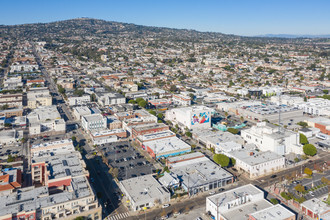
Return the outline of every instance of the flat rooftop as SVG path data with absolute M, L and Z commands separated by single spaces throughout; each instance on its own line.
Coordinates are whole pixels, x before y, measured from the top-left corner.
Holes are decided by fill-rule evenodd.
M 90 115 L 86 115 L 82 117 L 88 122 L 99 121 L 101 121 L 105 118 L 100 114 L 94 114 Z
M 71 154 L 52 155 L 45 157 L 32 158 L 32 163 L 44 162 L 45 160 L 47 163 L 47 169 L 49 172 L 49 177 L 48 175 L 49 180 L 62 178 L 68 176 L 75 177 L 79 176 L 84 175 L 84 169 L 81 162 L 80 158 L 78 156 L 79 153 L 75 152 L 69 153 Z
M 237 220 L 248 219 L 250 213 L 261 211 L 267 208 L 271 208 L 272 206 L 272 204 L 266 200 L 264 199 L 253 202 L 244 204 L 245 205 L 238 206 L 232 209 L 228 209 L 230 210 L 221 214 L 227 219 L 230 220 Z M 276 219 L 279 220 L 281 219 Z
M 216 181 L 220 179 L 228 179 L 232 178 L 232 174 L 231 174 L 207 158 L 205 157 L 203 158 L 199 158 L 192 160 L 180 163 L 180 166 L 174 166 L 171 170 L 171 172 L 178 176 L 183 180 L 184 184 L 190 188 L 196 187 L 210 183 Z
M 228 203 L 236 200 L 238 198 L 237 197 L 245 195 L 253 196 L 259 194 L 265 195 L 263 194 L 265 193 L 253 185 L 251 184 L 247 184 L 249 185 L 246 185 L 229 190 L 218 194 L 207 197 L 207 199 L 214 203 L 215 204 L 220 201 L 219 206 L 224 206 Z
M 172 157 L 167 159 L 169 161 L 167 162 L 175 163 L 177 161 L 187 160 L 198 157 L 205 157 L 205 155 L 203 153 L 199 152 L 196 152 L 188 154 Z
M 293 216 L 295 216 L 295 214 L 290 211 L 279 204 L 272 206 L 256 212 L 252 213 L 251 216 L 254 217 L 255 220 L 284 220 L 289 218 Z
M 141 131 L 153 129 L 163 128 L 165 127 L 169 127 L 163 123 L 150 123 L 152 124 L 147 124 L 132 126 L 133 129 L 138 132 Z
M 168 190 L 159 183 L 152 175 L 146 175 L 128 179 L 126 180 L 121 181 L 120 183 L 125 189 L 131 198 L 134 202 L 140 201 L 151 200 L 154 198 L 158 198 L 160 195 L 169 194 Z
M 173 136 L 175 136 L 175 133 L 169 130 L 165 131 L 162 131 L 150 134 L 140 135 L 139 134 L 138 139 L 144 142 L 152 141 L 152 140 L 156 139 L 167 138 Z
M 273 152 L 269 151 L 259 151 L 247 149 L 241 149 L 239 150 L 235 150 L 229 153 L 233 156 L 233 157 L 238 159 L 250 165 L 250 166 L 254 166 L 260 164 L 271 161 L 284 158 L 284 157 Z M 250 154 L 253 153 L 253 155 Z
M 146 147 L 147 145 L 156 155 L 159 154 L 164 154 L 169 152 L 174 151 L 184 150 L 191 149 L 191 146 L 186 143 L 178 138 L 176 137 L 167 137 L 169 138 L 165 138 L 157 140 L 153 140 L 146 143 Z

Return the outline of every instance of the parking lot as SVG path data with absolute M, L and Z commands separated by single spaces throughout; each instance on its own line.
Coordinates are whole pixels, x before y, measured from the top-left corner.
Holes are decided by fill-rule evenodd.
M 22 149 L 23 149 L 22 145 L 18 144 L 12 144 L 14 145 L 4 146 L 0 146 L 0 159 L 4 159 L 4 160 L 8 159 L 8 156 L 11 155 L 14 157 L 17 156 L 21 156 L 23 154 Z
M 315 187 L 318 186 L 322 184 L 321 179 L 323 177 L 329 179 L 330 175 L 330 171 L 327 171 L 323 174 L 313 174 L 313 178 L 311 179 L 305 179 L 298 181 L 294 181 L 289 187 L 289 192 L 290 192 L 298 196 L 299 196 L 296 192 L 294 188 L 297 184 L 302 184 L 305 188 L 305 190 L 309 190 L 313 187 L 311 186 Z M 323 186 L 325 187 L 322 187 L 305 194 L 304 196 L 306 200 L 320 197 L 328 193 L 328 186 Z
M 116 142 L 114 143 L 104 144 L 98 147 L 102 153 L 107 159 L 109 164 L 113 167 L 118 169 L 118 180 L 122 180 L 127 179 L 134 177 L 150 174 L 155 172 L 156 168 L 131 146 L 129 142 Z

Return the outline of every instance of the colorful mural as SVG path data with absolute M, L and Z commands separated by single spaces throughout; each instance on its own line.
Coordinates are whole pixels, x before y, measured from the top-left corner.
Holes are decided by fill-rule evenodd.
M 199 124 L 208 123 L 210 120 L 209 113 L 207 112 L 202 112 L 204 113 L 194 114 L 192 117 L 191 121 L 191 125 Z

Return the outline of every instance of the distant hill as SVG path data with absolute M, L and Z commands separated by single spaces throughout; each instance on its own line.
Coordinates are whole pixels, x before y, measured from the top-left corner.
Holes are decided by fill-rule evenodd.
M 225 34 L 216 32 L 202 32 L 194 30 L 147 26 L 125 23 L 89 18 L 78 18 L 74 19 L 45 23 L 41 23 L 14 25 L 0 25 L 0 37 L 11 39 L 45 40 L 50 41 L 54 39 L 69 40 L 67 41 L 76 40 L 80 41 L 85 40 L 90 40 L 96 38 L 116 38 L 120 39 L 135 38 L 148 38 L 156 40 L 184 41 L 195 42 L 201 41 L 223 43 L 243 41 L 257 43 L 282 42 L 299 43 L 302 39 L 289 38 L 290 35 L 265 35 L 261 37 L 249 37 Z M 318 38 L 313 41 L 322 40 Z
M 330 38 L 330 34 L 328 35 L 298 35 L 282 34 L 267 34 L 263 35 L 258 35 L 254 37 L 258 37 L 275 38 Z

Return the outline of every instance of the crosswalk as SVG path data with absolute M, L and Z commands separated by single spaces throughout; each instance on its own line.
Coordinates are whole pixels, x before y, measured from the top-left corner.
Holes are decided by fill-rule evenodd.
M 124 219 L 128 217 L 129 217 L 129 213 L 127 212 L 123 213 L 121 213 L 114 215 L 110 216 L 109 215 L 107 219 L 110 220 L 117 220 Z

